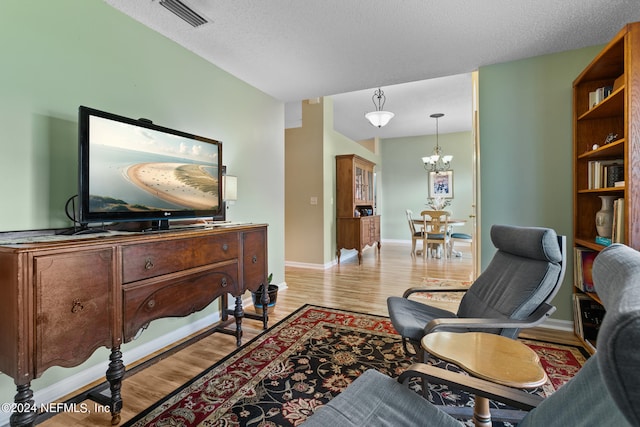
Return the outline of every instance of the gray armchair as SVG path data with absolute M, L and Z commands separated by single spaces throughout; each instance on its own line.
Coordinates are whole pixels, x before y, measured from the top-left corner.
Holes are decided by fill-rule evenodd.
M 598 350 L 574 377 L 548 398 L 544 399 L 518 390 L 422 364 L 415 364 L 402 374 L 397 381 L 374 370 L 368 370 L 341 393 L 307 420 L 304 427 L 327 426 L 426 426 L 460 426 L 459 422 L 447 413 L 451 407 L 434 405 L 400 383 L 417 376 L 433 383 L 441 383 L 493 399 L 522 410 L 517 413 L 521 418 L 517 425 L 521 427 L 540 426 L 551 427 L 582 426 L 640 426 L 640 353 L 633 344 L 640 342 L 640 253 L 623 245 L 615 244 L 601 251 L 595 261 L 593 271 L 596 289 L 607 311 L 598 336 Z M 493 420 L 502 419 L 494 415 Z
M 515 338 L 521 329 L 539 325 L 556 310 L 550 303 L 562 283 L 566 268 L 566 238 L 547 228 L 494 225 L 491 230 L 492 241 L 497 250 L 491 262 L 468 289 L 447 289 L 410 288 L 400 297 L 389 297 L 387 302 L 390 318 L 395 328 L 403 338 L 404 349 L 408 352 L 407 343 L 412 345 L 416 353 L 422 355 L 420 341 L 424 335 L 437 330 L 456 331 L 483 331 Z M 410 299 L 409 296 L 417 292 L 451 292 L 457 290 L 464 292 L 457 314 Z

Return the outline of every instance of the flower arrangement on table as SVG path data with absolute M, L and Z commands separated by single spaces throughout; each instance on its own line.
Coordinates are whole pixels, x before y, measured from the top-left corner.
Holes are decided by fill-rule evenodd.
M 433 209 L 434 210 L 442 210 L 446 207 L 450 205 L 451 203 L 450 199 L 442 197 L 443 196 L 438 196 L 431 198 L 431 197 L 427 199 L 427 205 Z

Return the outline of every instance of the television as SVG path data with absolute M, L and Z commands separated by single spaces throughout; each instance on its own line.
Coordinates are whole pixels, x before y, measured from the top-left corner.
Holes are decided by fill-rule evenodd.
M 215 140 L 160 126 L 146 119 L 133 119 L 83 106 L 79 106 L 79 194 L 78 221 L 83 229 L 90 229 L 89 224 L 120 222 L 151 222 L 153 228 L 168 229 L 170 219 L 186 219 L 209 218 L 216 221 L 225 220 L 225 208 L 222 199 L 222 142 Z

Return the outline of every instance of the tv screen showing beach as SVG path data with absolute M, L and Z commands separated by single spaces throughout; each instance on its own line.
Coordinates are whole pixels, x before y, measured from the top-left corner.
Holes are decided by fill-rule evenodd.
M 89 116 L 89 212 L 94 213 L 173 211 L 209 211 L 218 209 L 220 202 L 218 191 L 218 163 L 219 145 L 195 139 L 95 116 Z

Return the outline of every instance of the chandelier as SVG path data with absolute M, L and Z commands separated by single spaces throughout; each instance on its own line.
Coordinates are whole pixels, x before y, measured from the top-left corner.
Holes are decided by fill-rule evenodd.
M 384 105 L 386 98 L 383 91 L 379 87 L 374 93 L 372 100 L 376 109 L 376 110 L 365 114 L 365 117 L 370 123 L 372 125 L 380 128 L 384 126 L 393 118 L 395 114 L 391 112 L 383 110 Z
M 438 119 L 445 115 L 441 113 L 434 113 L 429 116 L 436 119 L 436 145 L 433 150 L 433 154 L 430 156 L 422 157 L 425 169 L 432 172 L 438 172 L 445 171 L 450 169 L 450 164 L 453 158 L 453 155 L 443 155 L 439 143 L 438 138 L 439 134 L 438 129 Z

